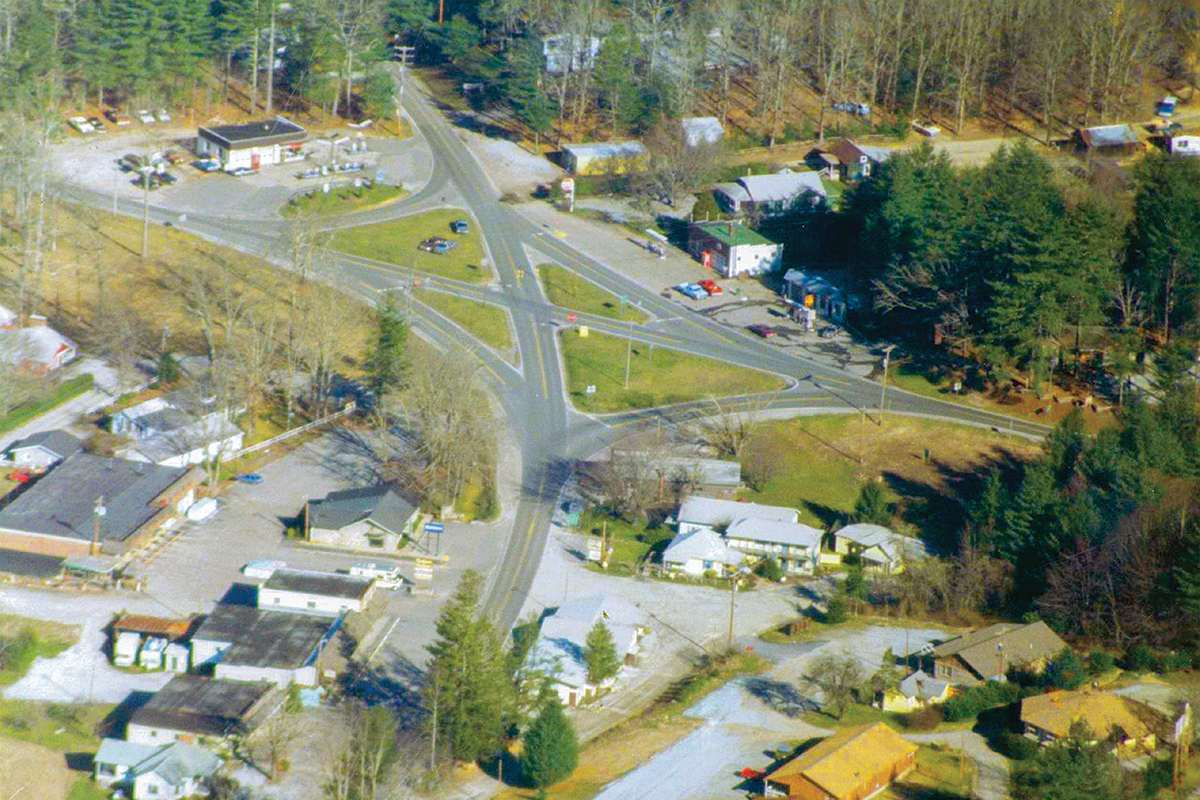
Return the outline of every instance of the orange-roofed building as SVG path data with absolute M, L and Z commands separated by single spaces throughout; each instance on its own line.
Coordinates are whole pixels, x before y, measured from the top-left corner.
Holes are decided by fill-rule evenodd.
M 116 620 L 113 624 L 113 629 L 115 633 L 130 631 L 153 636 L 163 637 L 173 640 L 180 639 L 186 636 L 194 618 L 167 618 L 143 615 L 124 615 Z
M 799 800 L 863 800 L 889 785 L 913 769 L 917 747 L 906 741 L 884 723 L 876 722 L 845 730 L 819 743 L 772 772 L 763 780 L 767 797 L 786 797 Z
M 1108 691 L 1056 691 L 1026 698 L 1021 703 L 1020 718 L 1026 735 L 1043 743 L 1066 738 L 1074 722 L 1084 722 L 1099 740 L 1111 743 L 1114 751 L 1142 748 L 1152 752 L 1156 745 L 1156 729 L 1164 724 L 1164 718 L 1145 705 Z

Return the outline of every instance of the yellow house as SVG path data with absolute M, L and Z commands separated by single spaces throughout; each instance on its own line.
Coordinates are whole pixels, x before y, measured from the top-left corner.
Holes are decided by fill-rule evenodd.
M 607 143 L 573 144 L 563 145 L 561 163 L 566 172 L 576 175 L 593 175 L 622 174 L 642 171 L 649 167 L 649 153 L 641 142 L 634 140 L 621 142 Z
M 1074 722 L 1084 722 L 1101 741 L 1106 741 L 1112 745 L 1112 752 L 1121 753 L 1139 749 L 1152 752 L 1156 746 L 1155 728 L 1164 722 L 1161 716 L 1147 706 L 1111 692 L 1086 690 L 1073 692 L 1057 691 L 1022 699 L 1020 717 L 1025 735 L 1043 744 L 1067 737 Z
M 905 713 L 910 712 L 928 705 L 943 703 L 954 695 L 954 690 L 950 684 L 938 681 L 921 670 L 917 670 L 899 683 L 896 688 L 885 691 L 882 702 L 883 711 Z
M 820 558 L 821 565 L 839 565 L 849 555 L 857 556 L 867 569 L 895 574 L 902 572 L 906 561 L 925 557 L 926 550 L 920 541 L 897 533 L 883 526 L 864 523 L 858 523 L 844 527 L 832 534 L 832 549 L 823 548 Z

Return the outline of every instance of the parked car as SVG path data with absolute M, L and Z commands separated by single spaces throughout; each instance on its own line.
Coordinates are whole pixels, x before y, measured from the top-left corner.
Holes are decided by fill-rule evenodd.
M 716 284 L 714 281 L 708 279 L 699 281 L 700 286 L 710 295 L 715 295 L 723 293 L 723 288 Z
M 777 335 L 775 330 L 766 325 L 760 324 L 754 324 L 749 326 L 748 325 L 748 330 L 765 339 L 769 339 Z
M 126 126 L 131 125 L 131 119 L 126 115 L 119 112 L 114 109 L 106 109 L 103 114 L 109 121 L 118 126 Z
M 205 172 L 214 172 L 221 171 L 221 165 L 219 161 L 213 160 L 206 160 L 203 159 L 192 162 L 193 167 Z
M 435 243 L 430 252 L 437 254 L 444 254 L 457 247 L 459 243 L 457 241 L 447 240 L 442 240 L 442 241 Z
M 163 156 L 167 162 L 174 166 L 183 162 L 184 158 L 182 154 L 174 150 L 168 150 Z
M 453 233 L 458 234 L 464 234 L 469 233 L 469 222 L 466 220 L 455 220 L 450 223 L 450 228 Z
M 171 121 L 171 117 L 169 113 L 164 109 L 159 109 L 155 112 L 155 116 L 158 122 L 166 123 Z
M 106 127 L 99 116 L 91 116 L 87 118 L 88 122 L 96 132 L 106 132 Z
M 245 484 L 256 485 L 263 482 L 263 477 L 257 473 L 247 473 L 236 476 L 236 480 Z
M 88 133 L 93 132 L 93 128 L 90 124 L 87 119 L 81 116 L 73 116 L 68 119 L 68 125 L 81 133 Z
M 695 300 L 700 300 L 708 297 L 708 293 L 699 283 L 684 283 L 674 287 L 681 293 Z
M 259 170 L 249 167 L 238 167 L 225 170 L 228 174 L 239 177 L 242 176 L 257 174 Z
M 167 171 L 156 173 L 157 179 L 164 185 L 173 185 L 179 181 L 178 177 Z
M 157 190 L 161 184 L 156 175 L 148 171 L 142 172 L 131 181 L 133 185 L 140 189 L 145 187 L 151 191 Z
M 135 154 L 126 154 L 119 162 L 123 169 L 127 171 L 139 171 L 148 166 L 142 157 Z
M 830 325 L 823 328 L 819 333 L 820 338 L 833 338 L 837 336 L 842 332 L 842 328 L 837 325 Z
M 140 110 L 136 112 L 137 118 L 144 124 L 152 124 L 156 121 L 153 115 L 147 110 Z

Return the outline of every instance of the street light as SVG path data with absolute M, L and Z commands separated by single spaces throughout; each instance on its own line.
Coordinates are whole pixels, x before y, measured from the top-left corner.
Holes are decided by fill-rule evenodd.
M 880 424 L 882 427 L 886 398 L 886 394 L 888 373 L 888 369 L 891 351 L 894 349 L 895 345 L 888 345 L 884 350 L 883 375 L 883 383 L 881 391 L 880 414 Z
M 733 645 L 734 623 L 734 615 L 735 601 L 738 585 L 742 576 L 750 574 L 750 570 L 746 567 L 742 566 L 734 572 L 731 581 L 731 595 L 727 649 L 732 650 Z

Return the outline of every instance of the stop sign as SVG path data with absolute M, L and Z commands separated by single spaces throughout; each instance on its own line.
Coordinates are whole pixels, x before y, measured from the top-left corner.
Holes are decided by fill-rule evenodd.
M 567 315 L 567 319 L 568 323 L 574 324 L 577 320 L 577 316 L 573 311 Z
M 414 277 L 413 282 L 414 287 L 418 287 L 421 285 L 421 281 L 419 278 L 415 278 Z

